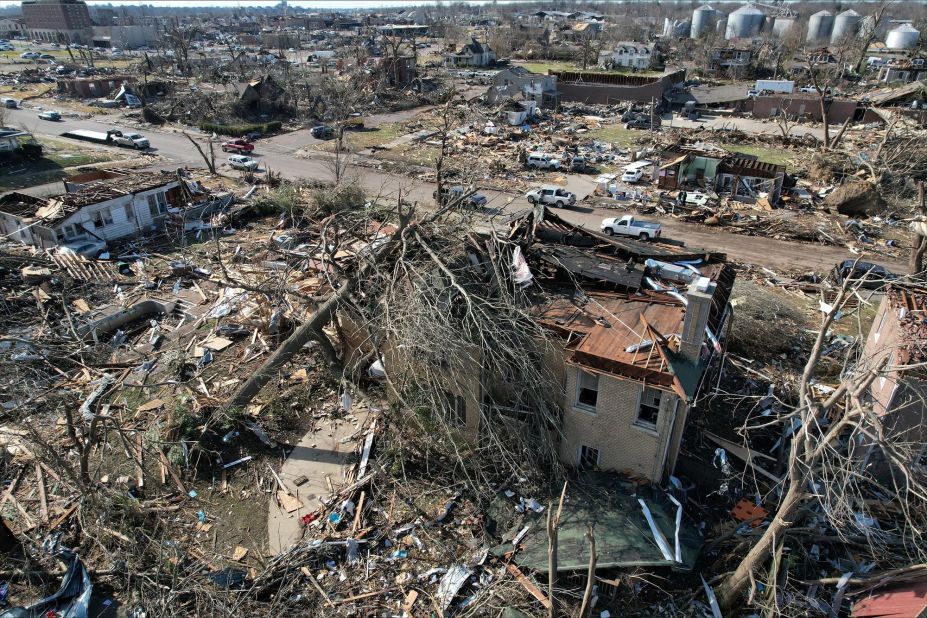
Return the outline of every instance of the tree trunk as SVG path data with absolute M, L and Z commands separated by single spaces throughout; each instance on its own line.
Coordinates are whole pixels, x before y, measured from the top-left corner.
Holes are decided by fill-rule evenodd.
M 331 319 L 340 302 L 346 300 L 379 260 L 388 255 L 402 235 L 408 223 L 408 219 L 402 218 L 398 228 L 386 243 L 379 248 L 370 261 L 365 263 L 352 277 L 342 282 L 341 287 L 319 307 L 309 320 L 301 326 L 276 349 L 267 360 L 234 394 L 223 408 L 224 412 L 247 405 L 286 362 L 307 343 L 314 338 Z
M 800 502 L 801 492 L 801 481 L 800 477 L 791 479 L 788 490 L 781 503 L 771 523 L 757 542 L 739 564 L 736 570 L 717 588 L 717 595 L 720 606 L 727 613 L 735 606 L 744 590 L 750 581 L 751 573 L 769 557 L 775 541 L 781 538 L 784 532 L 790 527 L 792 522 L 787 520 L 795 511 Z M 793 443 L 793 449 L 798 446 Z
M 823 126 L 824 137 L 823 142 L 823 148 L 827 151 L 831 146 L 829 124 L 829 106 L 826 101 L 826 91 L 822 91 L 820 94 L 820 104 Z
M 594 533 L 592 524 L 587 524 L 587 530 L 586 537 L 589 543 L 590 556 L 587 574 L 587 581 L 578 618 L 585 618 L 590 610 L 590 605 L 595 579 L 595 573 L 597 557 Z
M 920 234 L 917 227 L 913 237 L 912 252 L 909 261 L 909 275 L 916 275 L 923 272 L 924 268 L 924 257 L 927 252 L 927 236 Z M 923 181 L 918 182 L 918 211 L 923 214 L 925 207 L 925 185 Z

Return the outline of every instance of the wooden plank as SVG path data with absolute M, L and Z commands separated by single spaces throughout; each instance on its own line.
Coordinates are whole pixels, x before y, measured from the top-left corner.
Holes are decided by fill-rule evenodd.
M 79 502 L 75 502 L 62 513 L 49 527 L 49 531 L 53 531 L 68 519 L 72 516 L 79 506 L 80 504 Z
M 750 467 L 776 484 L 781 483 L 782 479 L 778 477 L 761 467 L 753 461 L 754 457 L 762 457 L 768 460 L 775 461 L 775 459 L 765 454 L 750 449 L 741 445 L 715 435 L 705 430 L 703 434 L 711 441 L 717 444 L 743 461 Z
M 40 512 L 43 523 L 48 523 L 49 517 L 46 492 L 41 464 L 37 461 L 35 464 L 37 488 L 38 490 L 40 502 Z
M 384 594 L 390 592 L 398 590 L 399 588 L 394 586 L 394 587 L 385 588 L 380 590 L 369 592 L 334 601 L 333 605 L 348 603 Z
M 551 609 L 551 602 L 536 585 L 532 582 L 513 564 L 509 563 L 506 567 L 510 574 L 514 576 L 519 583 L 547 609 Z
M 359 479 L 364 476 L 367 468 L 374 438 L 377 421 L 375 418 L 366 438 L 357 475 Z
M 365 496 L 365 491 L 362 490 L 360 496 L 356 510 L 352 528 L 352 534 L 355 534 L 362 522 L 362 511 L 364 506 Z

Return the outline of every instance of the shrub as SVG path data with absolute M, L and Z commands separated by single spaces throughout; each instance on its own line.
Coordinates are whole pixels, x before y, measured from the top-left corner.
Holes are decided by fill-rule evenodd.
M 253 132 L 257 132 L 263 135 L 278 130 L 282 127 L 282 122 L 278 121 L 271 121 L 266 123 L 219 124 L 220 123 L 205 122 L 200 125 L 201 130 L 208 132 L 214 132 L 220 135 L 238 137 Z

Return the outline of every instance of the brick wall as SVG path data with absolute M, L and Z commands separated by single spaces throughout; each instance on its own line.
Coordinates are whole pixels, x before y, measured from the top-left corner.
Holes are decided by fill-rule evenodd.
M 565 103 L 569 101 L 606 104 L 621 101 L 631 101 L 648 103 L 653 99 L 661 100 L 664 94 L 677 83 L 685 79 L 685 71 L 679 71 L 659 78 L 648 79 L 637 76 L 625 76 L 634 79 L 625 84 L 600 84 L 585 82 L 569 81 L 563 76 L 558 76 L 558 89 L 561 93 L 560 101 Z
M 654 480 L 661 480 L 663 476 L 663 458 L 670 440 L 672 422 L 678 398 L 674 393 L 667 391 L 662 392 L 656 431 L 645 429 L 633 424 L 636 418 L 642 385 L 634 381 L 617 379 L 609 376 L 600 376 L 596 413 L 588 412 L 575 407 L 578 367 L 567 367 L 564 405 L 563 438 L 560 449 L 560 459 L 568 465 L 577 465 L 581 445 L 599 449 L 599 468 L 606 470 L 627 471 Z

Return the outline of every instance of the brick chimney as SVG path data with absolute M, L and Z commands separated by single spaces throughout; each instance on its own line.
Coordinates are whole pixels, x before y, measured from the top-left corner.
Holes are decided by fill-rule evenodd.
M 700 277 L 689 285 L 686 296 L 687 301 L 680 345 L 680 352 L 686 359 L 694 364 L 698 363 L 702 346 L 706 336 L 705 331 L 708 322 L 711 303 L 716 286 L 708 277 Z

